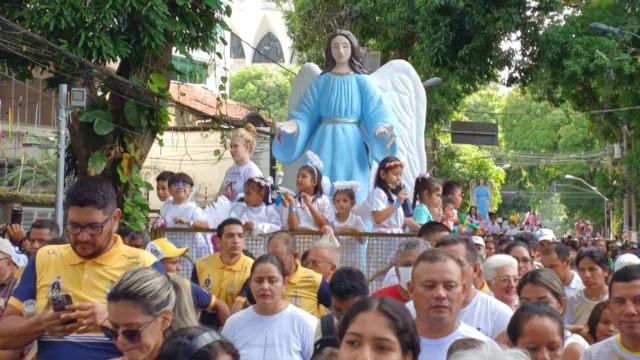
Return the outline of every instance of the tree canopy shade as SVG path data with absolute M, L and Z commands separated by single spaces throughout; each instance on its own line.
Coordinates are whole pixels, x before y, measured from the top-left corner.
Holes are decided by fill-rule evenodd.
M 48 57 L 45 51 L 40 57 L 27 59 L 15 53 L 0 52 L 0 69 L 13 73 L 20 79 L 33 76 L 33 70 L 46 71 L 55 75 L 47 80 L 52 87 L 60 83 L 87 88 L 90 105 L 83 113 L 73 113 L 74 120 L 70 124 L 71 146 L 77 175 L 102 174 L 112 180 L 120 195 L 120 206 L 124 208 L 126 224 L 137 229 L 146 226 L 147 202 L 141 191 L 152 187 L 141 178 L 139 170 L 157 136 L 162 134 L 169 124 L 168 102 L 161 99 L 168 97 L 174 48 L 186 58 L 191 59 L 189 51 L 199 50 L 222 57 L 219 46 L 226 42 L 220 35 L 220 29 L 229 31 L 224 19 L 231 15 L 231 7 L 218 0 L 173 1 L 155 0 L 47 0 L 16 0 L 0 4 L 0 16 L 7 18 L 26 29 L 97 65 L 117 64 L 116 74 L 161 95 L 153 104 L 145 104 L 120 91 L 116 92 L 103 82 L 95 82 L 92 77 L 81 71 L 74 71 L 67 59 Z

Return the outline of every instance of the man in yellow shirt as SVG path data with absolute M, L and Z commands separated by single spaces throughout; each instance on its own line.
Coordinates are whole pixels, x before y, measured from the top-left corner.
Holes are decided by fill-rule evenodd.
M 323 279 L 321 275 L 309 269 L 304 268 L 297 260 L 298 256 L 295 246 L 295 241 L 288 231 L 283 230 L 273 234 L 268 241 L 267 252 L 278 257 L 284 264 L 287 277 L 283 298 L 292 304 L 318 317 L 320 317 L 326 313 L 326 309 L 331 307 L 331 299 L 328 282 Z
M 221 222 L 217 229 L 217 245 L 220 251 L 216 253 L 198 259 L 194 267 L 191 280 L 202 288 L 226 303 L 231 310 L 232 314 L 243 308 L 248 294 L 248 281 L 253 260 L 242 253 L 245 245 L 243 223 L 239 220 L 232 217 Z M 209 326 L 216 328 L 220 326 L 220 321 L 216 315 L 211 313 L 204 313 L 201 317 L 201 322 Z
M 135 267 L 152 266 L 164 274 L 161 264 L 148 252 L 126 246 L 120 237 L 113 234 L 121 218 L 121 211 L 117 206 L 115 188 L 102 177 L 85 177 L 70 185 L 65 198 L 66 220 L 65 228 L 70 238 L 70 245 L 54 245 L 41 248 L 25 269 L 19 284 L 10 299 L 0 326 L 0 350 L 22 349 L 38 339 L 38 360 L 59 359 L 108 359 L 122 356 L 112 341 L 106 338 L 99 330 L 99 325 L 106 319 L 106 295 L 111 287 L 123 273 Z M 67 303 L 63 310 L 55 312 L 52 308 L 50 298 L 57 295 L 69 295 L 73 304 Z M 24 314 L 24 303 L 30 300 L 36 301 L 37 313 L 29 317 Z

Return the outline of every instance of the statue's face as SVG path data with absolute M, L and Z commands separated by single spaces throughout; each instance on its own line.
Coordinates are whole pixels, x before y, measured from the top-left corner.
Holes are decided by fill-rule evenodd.
M 480 186 L 484 185 L 484 178 L 479 178 L 479 184 Z
M 347 38 L 343 36 L 336 36 L 331 43 L 331 53 L 337 65 L 343 65 L 348 64 L 351 57 L 351 45 Z

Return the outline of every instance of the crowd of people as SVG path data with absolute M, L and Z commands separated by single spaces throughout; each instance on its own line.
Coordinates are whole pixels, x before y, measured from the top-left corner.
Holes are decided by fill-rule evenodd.
M 216 225 L 213 238 L 195 232 L 176 238 L 150 239 L 147 233 L 119 229 L 122 212 L 117 206 L 115 189 L 101 177 L 85 177 L 72 183 L 65 196 L 65 238 L 53 221 L 37 221 L 26 234 L 20 226 L 8 226 L 8 239 L 0 239 L 0 359 L 112 359 L 141 360 L 164 359 L 341 359 L 410 359 L 414 360 L 469 359 L 524 359 L 543 360 L 640 359 L 640 260 L 630 248 L 600 239 L 557 238 L 550 229 L 520 229 L 510 220 L 509 229 L 497 228 L 497 217 L 492 212 L 486 225 L 474 210 L 466 217 L 457 213 L 462 203 L 462 185 L 422 175 L 416 180 L 412 202 L 400 181 L 404 164 L 396 158 L 385 158 L 377 169 L 375 184 L 364 205 L 370 219 L 355 214 L 357 186 L 333 183 L 333 200 L 323 191 L 321 168 L 306 164 L 298 173 L 296 194 L 275 188 L 248 159 L 256 143 L 249 129 L 241 129 L 232 136 L 231 152 L 236 164 L 227 173 L 220 193 L 234 203 L 230 216 Z M 416 236 L 390 238 L 385 251 L 392 265 L 384 277 L 381 288 L 373 292 L 365 274 L 353 264 L 341 263 L 337 243 L 321 240 L 302 250 L 290 230 L 311 229 L 327 234 L 344 231 L 397 233 L 410 232 Z M 192 200 L 193 182 L 187 174 L 162 172 L 157 180 L 157 195 L 165 202 L 155 226 L 213 228 L 206 213 Z M 264 253 L 256 258 L 246 249 L 245 236 L 258 232 L 268 234 Z M 339 244 L 351 251 L 365 254 L 366 238 L 350 234 Z

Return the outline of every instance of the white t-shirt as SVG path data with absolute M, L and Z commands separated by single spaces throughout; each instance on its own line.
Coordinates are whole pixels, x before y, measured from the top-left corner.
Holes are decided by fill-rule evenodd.
M 319 231 L 320 229 L 315 222 L 310 211 L 303 200 L 297 198 L 294 202 L 294 207 L 298 217 L 298 225 L 299 229 L 307 229 Z M 311 203 L 312 207 L 328 220 L 329 224 L 335 222 L 335 211 L 330 199 L 326 195 L 323 195 L 312 198 Z M 288 223 L 287 221 L 289 213 L 288 208 L 283 208 L 283 224 L 285 228 L 288 228 Z
M 202 208 L 192 201 L 181 204 L 165 203 L 160 212 L 161 217 L 165 220 L 165 226 L 169 228 L 186 228 L 190 225 L 182 224 L 177 224 L 173 221 L 177 217 L 183 217 L 191 221 L 207 221 L 207 217 Z M 213 247 L 210 240 L 206 239 L 203 233 L 169 233 L 166 233 L 166 238 L 179 248 L 188 247 L 190 257 L 195 260 L 213 253 Z M 180 257 L 180 264 L 181 266 L 180 275 L 188 280 L 191 276 L 193 265 L 186 257 Z
M 591 301 L 584 296 L 584 288 L 567 297 L 567 303 L 565 313 L 565 324 L 570 325 L 577 325 L 581 326 L 585 325 L 594 307 L 600 302 L 608 300 L 608 293 L 603 298 L 596 301 Z
M 573 277 L 573 278 L 569 285 L 564 287 L 565 293 L 565 295 L 567 298 L 574 294 L 578 291 L 584 289 L 584 285 L 579 275 L 574 271 L 572 271 Z
M 274 232 L 280 230 L 282 226 L 281 218 L 275 206 L 269 205 L 262 203 L 257 207 L 249 207 L 243 202 L 234 203 L 229 216 L 231 218 L 236 218 L 240 220 L 244 223 L 249 222 L 253 222 L 253 234 L 262 234 Z
M 428 339 L 420 336 L 420 354 L 417 360 L 446 360 L 447 351 L 452 343 L 456 340 L 464 338 L 474 338 L 486 342 L 490 342 L 495 344 L 492 340 L 468 325 L 461 321 L 459 327 L 454 332 L 447 336 L 439 339 Z M 495 345 L 497 349 L 499 347 Z
M 565 341 L 564 346 L 565 350 L 567 347 L 573 343 L 577 343 L 585 349 L 589 347 L 589 345 L 587 341 L 581 336 L 577 334 L 574 334 L 569 331 L 565 329 L 564 339 Z
M 401 206 L 386 220 L 380 224 L 374 224 L 374 232 L 395 233 L 402 233 L 404 228 L 405 215 Z M 368 211 L 371 212 L 380 211 L 388 208 L 393 203 L 390 203 L 386 194 L 381 188 L 376 187 L 374 190 L 369 193 L 366 204 Z M 393 200 L 396 201 L 397 197 L 392 195 Z
M 616 335 L 593 345 L 586 349 L 580 359 L 581 360 L 640 360 L 640 356 L 631 352 L 625 348 L 623 346 L 620 339 L 620 335 Z
M 496 299 L 478 291 L 473 300 L 465 307 L 461 309 L 459 317 L 461 321 L 476 330 L 480 332 L 489 338 L 494 339 L 506 330 L 509 322 L 513 313 L 510 307 Z M 405 305 L 415 319 L 416 311 L 412 300 Z
M 250 162 L 240 166 L 234 165 L 227 170 L 224 177 L 221 191 L 221 195 L 223 195 L 233 202 L 238 201 L 243 196 L 244 190 L 244 185 L 247 179 L 251 177 L 262 177 L 263 175 L 259 167 L 254 162 Z
M 340 265 L 343 266 L 355 267 L 364 271 L 365 267 L 362 257 L 363 251 L 363 246 L 355 237 L 341 236 L 339 237 L 340 245 L 339 251 L 340 255 Z M 352 212 L 351 212 L 345 222 L 339 222 L 336 217 L 332 225 L 335 231 L 339 231 L 342 227 L 347 226 L 356 229 L 360 232 L 365 232 L 365 226 L 362 218 L 358 215 Z M 362 240 L 366 241 L 366 237 Z
M 283 359 L 292 360 L 309 360 L 313 354 L 314 335 L 318 318 L 292 305 L 288 305 L 286 309 L 275 315 L 269 316 L 263 316 L 256 313 L 253 306 L 243 310 L 231 316 L 223 327 L 222 334 L 225 338 L 232 342 L 239 351 L 241 359 L 248 359 L 279 360 Z

